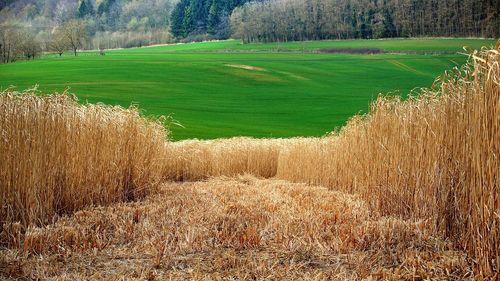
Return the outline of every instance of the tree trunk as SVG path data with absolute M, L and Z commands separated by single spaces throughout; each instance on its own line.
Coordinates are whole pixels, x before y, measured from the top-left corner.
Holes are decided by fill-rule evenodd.
M 77 48 L 74 48 L 74 56 L 77 56 Z

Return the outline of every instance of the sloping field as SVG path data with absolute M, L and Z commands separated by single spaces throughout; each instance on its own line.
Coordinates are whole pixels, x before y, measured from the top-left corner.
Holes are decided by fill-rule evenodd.
M 425 221 L 407 221 L 378 215 L 369 211 L 366 204 L 357 197 L 321 187 L 296 184 L 278 180 L 264 180 L 249 176 L 240 176 L 233 179 L 216 178 L 200 182 L 164 184 L 158 193 L 139 202 L 84 209 L 47 227 L 27 229 L 25 241 L 12 241 L 21 244 L 20 249 L 0 250 L 0 272 L 16 278 L 54 279 L 63 280 L 114 279 L 148 280 L 179 279 L 210 280 L 216 279 L 233 280 L 277 279 L 348 280 L 367 278 L 419 279 L 426 278 L 453 279 L 471 279 L 473 275 L 464 252 L 454 250 L 451 243 L 434 237 L 431 226 Z
M 48 55 L 34 61 L 0 65 L 0 89 L 13 85 L 22 90 L 37 84 L 43 92 L 63 91 L 67 87 L 83 101 L 128 107 L 131 103 L 139 105 L 145 115 L 170 115 L 184 126 L 170 126 L 173 140 L 195 138 L 208 139 L 239 136 L 266 137 L 322 136 L 334 128 L 345 125 L 350 117 L 360 112 L 367 112 L 370 103 L 381 93 L 406 96 L 413 88 L 432 84 L 435 78 L 443 72 L 465 62 L 467 56 L 458 54 L 464 45 L 476 49 L 494 44 L 494 40 L 464 39 L 394 39 L 390 40 L 363 40 L 292 42 L 277 44 L 244 44 L 234 40 L 107 51 L 105 56 L 99 56 L 96 52 L 82 53 L 77 58 L 68 53 L 60 57 L 56 55 Z M 335 49 L 340 48 L 379 48 L 389 52 L 375 55 L 318 53 L 318 49 Z

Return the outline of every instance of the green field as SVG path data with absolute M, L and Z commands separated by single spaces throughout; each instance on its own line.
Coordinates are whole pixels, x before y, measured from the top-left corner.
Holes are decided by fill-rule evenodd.
M 430 85 L 443 71 L 465 62 L 467 56 L 457 53 L 463 51 L 462 46 L 474 48 L 493 45 L 495 40 L 455 39 L 397 39 L 392 40 L 358 40 L 301 42 L 258 44 L 244 44 L 235 40 L 107 51 L 105 56 L 99 56 L 94 52 L 81 53 L 77 58 L 65 53 L 62 57 L 47 55 L 34 61 L 0 65 L 0 87 L 4 89 L 12 84 L 22 91 L 38 83 L 40 91 L 62 91 L 67 87 L 83 101 L 123 105 L 138 104 L 146 115 L 170 115 L 184 127 L 172 127 L 172 137 L 177 140 L 189 138 L 213 138 L 237 136 L 271 137 L 320 136 L 345 123 L 350 116 L 367 110 L 369 104 L 380 92 L 405 95 L 413 88 Z M 318 53 L 317 48 L 364 48 L 382 48 L 388 53 L 373 55 L 333 54 Z

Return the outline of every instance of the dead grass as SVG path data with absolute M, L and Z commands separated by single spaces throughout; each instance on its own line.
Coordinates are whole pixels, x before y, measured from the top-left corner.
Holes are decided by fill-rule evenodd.
M 426 221 L 411 222 L 393 218 L 382 218 L 370 212 L 365 203 L 354 196 L 324 188 L 273 180 L 262 180 L 247 175 L 235 179 L 217 178 L 204 182 L 165 184 L 158 193 L 139 202 L 115 204 L 107 207 L 85 209 L 46 227 L 28 229 L 20 247 L 0 252 L 3 273 L 14 277 L 68 280 L 124 278 L 145 280 L 180 279 L 212 280 L 299 279 L 327 280 L 336 279 L 405 279 L 412 280 L 424 278 L 449 279 L 470 278 L 471 272 L 463 253 L 452 249 L 451 244 L 432 236 L 432 229 Z

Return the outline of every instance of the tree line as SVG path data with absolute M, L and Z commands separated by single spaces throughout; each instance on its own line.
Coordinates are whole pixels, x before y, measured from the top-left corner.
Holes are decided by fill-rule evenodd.
M 1 63 L 6 63 L 13 62 L 19 59 L 33 59 L 40 55 L 42 48 L 41 44 L 36 38 L 33 31 L 30 27 L 21 24 L 3 23 L 0 26 L 0 59 Z M 71 50 L 76 57 L 77 50 L 83 48 L 88 39 L 88 33 L 84 22 L 77 20 L 71 20 L 52 30 L 50 38 L 46 43 L 44 51 L 51 51 L 56 53 L 60 56 L 66 51 Z
M 230 21 L 233 37 L 241 39 L 245 42 L 257 42 L 330 39 L 369 38 L 436 36 L 498 37 L 500 33 L 499 5 L 500 1 L 496 0 L 268 0 L 266 1 L 253 1 L 235 9 L 231 16 Z
M 3 23 L 0 27 L 0 63 L 6 63 L 15 61 L 20 58 L 28 59 L 33 59 L 39 55 L 40 51 L 40 47 L 37 43 L 29 29 L 18 26 L 7 26 Z

